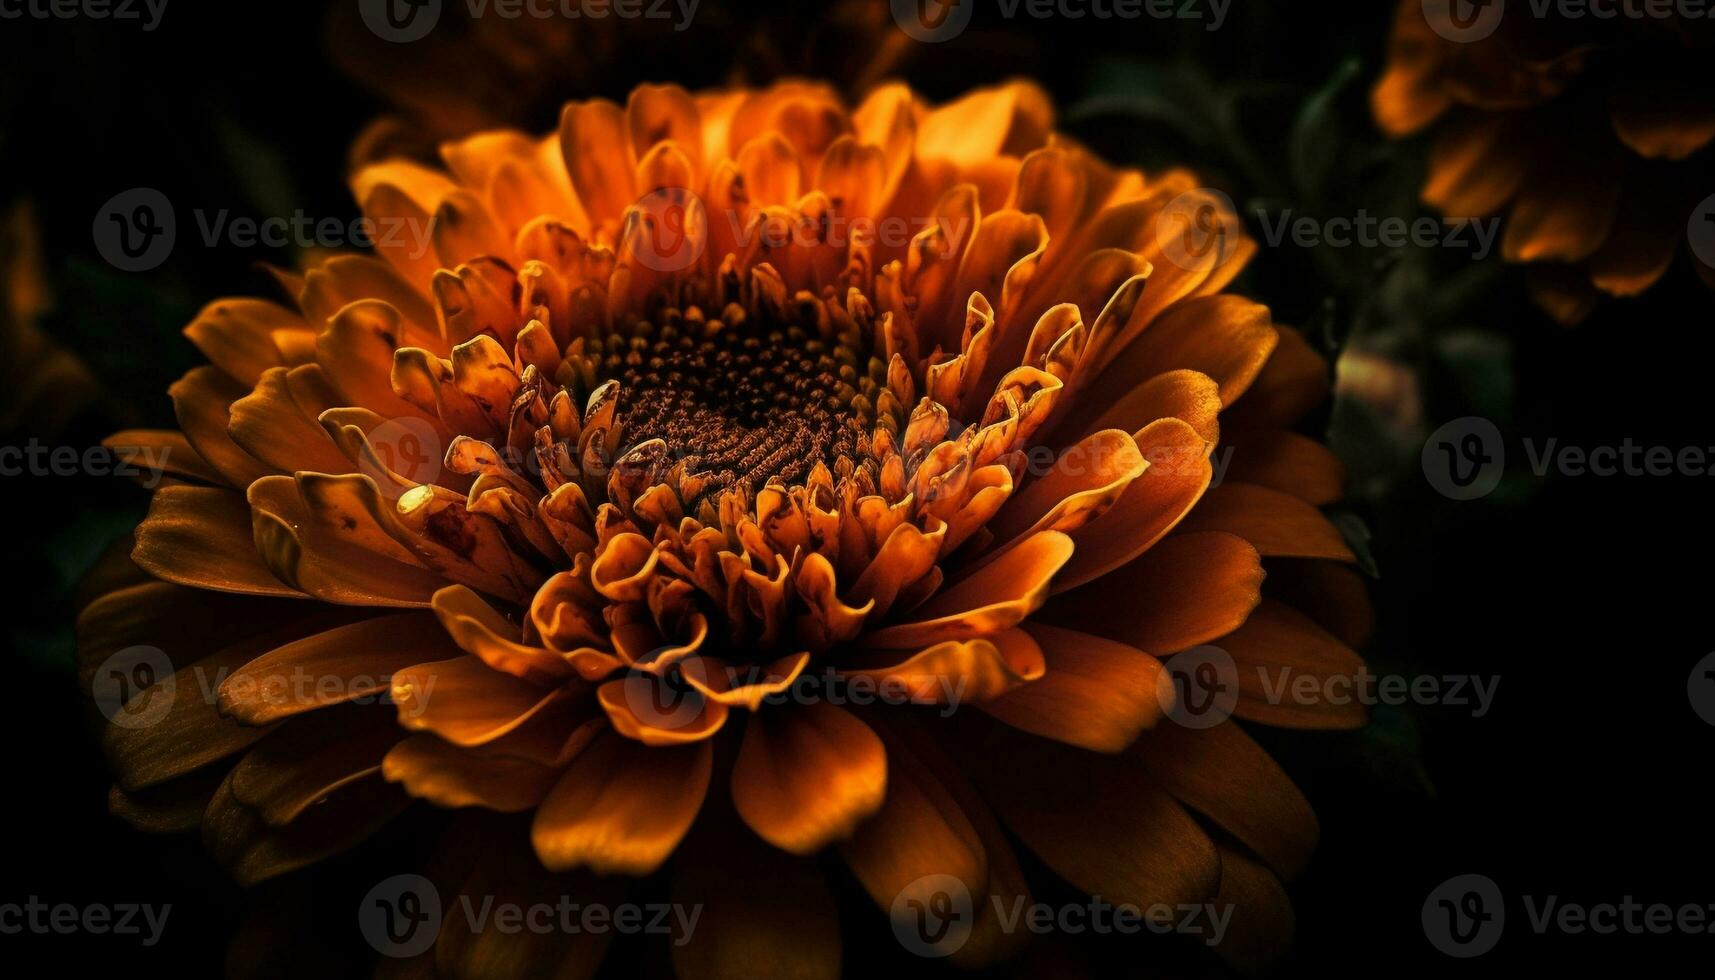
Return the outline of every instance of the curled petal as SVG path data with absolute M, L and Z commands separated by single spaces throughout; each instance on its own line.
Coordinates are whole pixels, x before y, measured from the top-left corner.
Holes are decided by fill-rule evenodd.
M 1043 652 L 1028 631 L 1015 628 L 980 639 L 939 643 L 900 659 L 898 652 L 880 652 L 863 656 L 856 665 L 840 668 L 841 676 L 868 678 L 885 691 L 898 690 L 915 703 L 954 704 L 986 702 L 1042 678 L 1044 670 Z
M 634 673 L 624 678 L 607 681 L 596 690 L 597 697 L 616 733 L 650 746 L 671 746 L 708 739 L 722 728 L 729 710 L 726 704 L 703 696 L 699 691 L 650 673 Z
M 1028 538 L 938 594 L 918 611 L 919 619 L 866 634 L 863 645 L 874 648 L 899 649 L 997 633 L 1016 625 L 1043 603 L 1055 573 L 1073 556 L 1072 540 L 1060 532 L 1043 531 Z

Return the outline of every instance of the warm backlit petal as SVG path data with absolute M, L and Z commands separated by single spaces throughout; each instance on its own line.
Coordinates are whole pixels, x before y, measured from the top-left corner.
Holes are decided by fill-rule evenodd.
M 600 737 L 576 758 L 536 811 L 531 840 L 544 865 L 555 872 L 585 867 L 600 874 L 646 875 L 658 868 L 683 838 L 701 806 L 711 775 L 712 748 L 707 741 L 675 748 L 647 747 L 613 734 Z
M 1134 647 L 1070 629 L 1031 623 L 1023 629 L 1040 646 L 1047 668 L 1040 677 L 982 705 L 983 710 L 1015 728 L 1094 751 L 1116 753 L 1132 743 L 1145 728 L 1153 727 L 1161 714 L 1162 686 L 1172 684 L 1158 661 Z
M 1059 592 L 1101 577 L 1145 552 L 1183 518 L 1203 496 L 1212 476 L 1207 444 L 1192 426 L 1177 419 L 1161 419 L 1142 429 L 1134 439 L 1148 465 L 1143 474 L 1131 482 L 1114 506 L 1099 518 L 1071 534 L 1077 548 L 1054 585 Z
M 1265 572 L 1257 549 L 1238 536 L 1217 532 L 1193 532 L 1168 537 L 1136 559 L 1083 586 L 1055 596 L 1039 614 L 1044 620 L 1105 636 L 1156 655 L 1165 655 L 1206 643 L 1239 627 L 1259 602 Z
M 1318 558 L 1351 561 L 1354 557 L 1337 528 L 1313 506 L 1296 496 L 1262 486 L 1233 482 L 1211 489 L 1182 526 L 1183 531 L 1223 531 L 1245 539 L 1264 557 Z
M 992 634 L 1013 627 L 1041 605 L 1053 577 L 1074 553 L 1071 539 L 1057 531 L 1044 531 L 1029 537 L 967 577 L 948 586 L 920 610 L 915 621 L 885 628 L 865 636 L 866 646 L 895 649 Z
M 751 719 L 732 772 L 732 801 L 745 822 L 764 840 L 794 854 L 811 854 L 832 842 L 850 837 L 854 827 L 881 806 L 889 781 L 887 759 L 881 741 L 869 727 L 846 710 L 821 701 L 762 713 Z

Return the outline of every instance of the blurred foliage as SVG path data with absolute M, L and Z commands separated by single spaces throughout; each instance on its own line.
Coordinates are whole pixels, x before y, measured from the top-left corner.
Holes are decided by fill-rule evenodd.
M 1308 218 L 1323 229 L 1329 219 L 1419 219 L 1433 214 L 1418 203 L 1422 146 L 1385 141 L 1369 120 L 1367 96 L 1376 64 L 1354 55 L 1337 59 L 1321 78 L 1281 79 L 1215 75 L 1198 62 L 1106 57 L 1091 65 L 1087 93 L 1066 109 L 1066 125 L 1110 158 L 1155 170 L 1189 165 L 1205 183 L 1231 198 L 1261 248 L 1237 286 L 1272 309 L 1278 322 L 1296 325 L 1335 366 L 1335 399 L 1309 429 L 1332 447 L 1348 467 L 1349 499 L 1330 512 L 1367 573 L 1386 586 L 1413 588 L 1422 572 L 1411 567 L 1390 583 L 1388 558 L 1421 556 L 1453 514 L 1423 507 L 1420 453 L 1426 437 L 1442 420 L 1480 414 L 1506 429 L 1514 416 L 1513 319 L 1505 313 L 1516 304 L 1520 277 L 1493 253 L 1475 262 L 1469 249 L 1408 244 L 1395 248 L 1296 244 L 1280 222 Z M 1408 799 L 1434 796 L 1436 786 L 1422 758 L 1423 726 L 1432 707 L 1407 705 L 1374 709 L 1371 726 L 1330 746 L 1271 734 L 1266 741 L 1298 773 L 1324 774 L 1337 781 L 1353 779 Z M 1386 603 L 1377 637 L 1363 653 L 1375 673 L 1417 675 L 1436 671 L 1433 653 L 1416 647 L 1409 623 L 1389 622 Z M 1508 479 L 1495 495 L 1497 503 L 1516 504 L 1539 488 L 1539 481 Z

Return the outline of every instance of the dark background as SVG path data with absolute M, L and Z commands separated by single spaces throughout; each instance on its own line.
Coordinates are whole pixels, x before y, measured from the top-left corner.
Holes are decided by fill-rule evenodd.
M 1239 286 L 1325 345 L 1362 352 L 1391 371 L 1387 405 L 1347 388 L 1325 422 L 1354 476 L 1349 518 L 1367 528 L 1380 630 L 1365 654 L 1378 673 L 1499 676 L 1497 702 L 1485 718 L 1455 706 L 1380 707 L 1364 732 L 1264 734 L 1320 813 L 1324 843 L 1310 871 L 1294 885 L 1300 941 L 1281 973 L 1336 976 L 1505 971 L 1552 965 L 1710 963 L 1715 937 L 1533 936 L 1518 895 L 1587 902 L 1715 903 L 1707 798 L 1711 732 L 1686 701 L 1687 673 L 1714 646 L 1708 625 L 1709 478 L 1534 476 L 1523 458 L 1524 437 L 1581 445 L 1715 446 L 1707 402 L 1715 334 L 1710 299 L 1682 266 L 1643 301 L 1609 302 L 1581 327 L 1563 330 L 1526 302 L 1520 270 L 1453 250 L 1263 248 Z M 27 419 L 3 442 L 87 446 L 119 426 L 173 424 L 165 387 L 200 359 L 179 331 L 204 301 L 267 289 L 255 262 L 294 263 L 290 252 L 202 247 L 189 224 L 194 207 L 250 215 L 353 216 L 343 179 L 349 142 L 390 97 L 355 80 L 423 75 L 501 118 L 547 129 L 561 98 L 623 95 L 638 80 L 679 81 L 692 88 L 789 71 L 862 72 L 866 47 L 854 34 L 815 28 L 810 6 L 703 2 L 686 37 L 630 39 L 611 52 L 549 57 L 508 86 L 482 85 L 483 58 L 469 51 L 423 70 L 409 60 L 445 52 L 359 43 L 338 60 L 319 3 L 276 4 L 270 12 L 172 0 L 158 29 L 90 20 L 0 20 L 0 203 L 28 202 L 39 223 L 52 306 L 41 326 L 87 365 L 100 395 L 69 422 L 41 432 Z M 1365 98 L 1381 63 L 1391 4 L 1236 3 L 1219 32 L 1181 21 L 1004 23 L 982 4 L 970 30 L 947 45 L 913 45 L 896 72 L 934 100 L 1014 73 L 1039 79 L 1055 97 L 1063 127 L 1118 161 L 1151 167 L 1186 162 L 1241 202 L 1317 215 L 1415 215 L 1422 143 L 1384 144 L 1369 122 Z M 0 936 L 0 958 L 43 956 L 42 963 L 218 974 L 241 894 L 213 873 L 197 842 L 148 839 L 106 815 L 107 776 L 90 710 L 71 669 L 72 588 L 103 546 L 142 517 L 146 494 L 116 479 L 0 478 L 7 561 L 3 613 L 7 689 L 0 714 L 9 790 L 0 821 L 0 902 L 169 902 L 174 910 L 159 948 L 112 936 Z M 1448 877 L 1472 871 L 1492 876 L 1509 896 L 1507 935 L 1478 961 L 1449 961 L 1427 943 L 1418 919 L 1425 895 Z M 180 213 L 180 246 L 162 268 L 132 276 L 106 265 L 91 244 L 91 218 L 112 194 L 140 185 L 162 190 Z M 1467 414 L 1496 420 L 1511 455 L 1502 488 L 1477 502 L 1452 502 L 1425 481 L 1417 455 L 1428 430 Z M 1121 975 L 1210 967 L 1195 955 L 1160 954 L 1159 944 L 1111 947 L 1098 972 Z M 395 838 L 367 853 L 369 874 L 412 844 Z M 318 939 L 343 955 L 353 938 Z M 861 950 L 851 975 L 870 972 Z

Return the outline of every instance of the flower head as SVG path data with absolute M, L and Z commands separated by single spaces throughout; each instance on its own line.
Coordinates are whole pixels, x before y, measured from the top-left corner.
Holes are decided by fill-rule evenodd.
M 444 170 L 396 160 L 363 167 L 351 183 L 375 231 L 376 254 L 339 256 L 283 281 L 293 301 L 217 300 L 187 330 L 210 359 L 172 389 L 182 432 L 126 435 L 172 446 L 180 479 L 158 490 L 133 552 L 83 615 L 87 664 L 153 630 L 178 669 L 224 667 L 217 704 L 179 696 L 157 725 L 112 727 L 116 809 L 146 826 L 197 824 L 241 881 L 271 878 L 361 839 L 415 800 L 529 816 L 493 848 L 529 843 L 532 872 L 650 874 L 672 860 L 675 888 L 711 897 L 705 941 L 674 954 L 682 973 L 711 971 L 756 948 L 824 972 L 839 961 L 812 855 L 834 846 L 883 910 L 934 876 L 950 876 L 977 898 L 1026 894 L 1003 823 L 1071 884 L 1115 902 L 1234 901 L 1243 938 L 1223 951 L 1240 962 L 1270 955 L 1291 932 L 1280 880 L 1304 865 L 1316 828 L 1302 796 L 1235 723 L 1195 729 L 1162 721 L 1182 703 L 1162 659 L 1213 642 L 1232 666 L 1228 710 L 1247 721 L 1317 729 L 1361 724 L 1361 708 L 1269 696 L 1257 676 L 1351 673 L 1365 625 L 1351 551 L 1318 508 L 1339 496 L 1340 468 L 1327 449 L 1287 428 L 1326 395 L 1325 365 L 1298 334 L 1224 288 L 1254 250 L 1234 216 L 1188 174 L 1117 170 L 1053 131 L 1049 100 L 1027 83 L 982 90 L 937 109 L 890 85 L 851 110 L 822 85 L 790 81 L 758 92 L 643 86 L 626 103 L 570 103 L 555 134 L 484 132 L 443 146 Z M 1003 957 L 1021 941 L 986 916 L 957 956 L 978 963 Z M 442 935 L 442 961 L 498 954 Z

